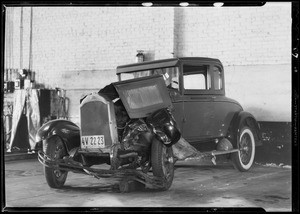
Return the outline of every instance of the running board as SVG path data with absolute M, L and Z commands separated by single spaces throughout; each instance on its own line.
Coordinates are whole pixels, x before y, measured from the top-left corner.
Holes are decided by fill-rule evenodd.
M 215 150 L 207 152 L 197 152 L 197 154 L 190 156 L 184 159 L 185 160 L 195 160 L 208 159 L 210 158 L 213 164 L 216 165 L 216 156 L 219 155 L 229 154 L 232 153 L 237 152 L 240 150 L 238 149 L 231 149 L 233 150 L 221 151 Z

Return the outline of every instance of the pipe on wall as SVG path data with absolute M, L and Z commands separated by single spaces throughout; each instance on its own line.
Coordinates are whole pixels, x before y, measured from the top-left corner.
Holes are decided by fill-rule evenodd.
M 33 9 L 31 6 L 30 17 L 30 42 L 29 46 L 30 44 L 29 49 L 29 70 L 32 71 L 32 63 L 33 65 L 32 56 L 32 31 L 33 15 Z
M 21 11 L 20 24 L 20 70 L 23 69 L 23 7 L 21 7 Z

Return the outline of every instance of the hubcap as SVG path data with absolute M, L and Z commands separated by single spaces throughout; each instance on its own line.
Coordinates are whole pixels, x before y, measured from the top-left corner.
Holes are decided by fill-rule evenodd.
M 173 157 L 169 157 L 167 161 L 167 162 L 172 164 L 173 162 Z
M 56 177 L 60 177 L 62 174 L 60 170 L 54 170 L 54 173 Z

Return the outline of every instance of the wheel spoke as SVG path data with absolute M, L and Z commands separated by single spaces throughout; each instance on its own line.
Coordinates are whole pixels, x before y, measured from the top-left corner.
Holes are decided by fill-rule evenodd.
M 232 157 L 234 167 L 240 171 L 245 171 L 249 170 L 252 165 L 254 160 L 255 150 L 255 138 L 253 134 L 253 130 L 249 127 L 246 125 L 242 125 L 240 128 L 239 139 L 238 137 L 236 146 L 237 144 L 238 153 L 235 153 Z
M 249 135 L 248 134 L 244 134 L 246 135 L 243 135 L 241 139 L 239 144 L 240 156 L 242 163 L 247 164 L 249 162 L 251 153 L 252 151 L 251 144 L 251 140 Z
M 173 164 L 172 155 L 170 155 L 168 149 L 165 147 L 164 146 L 163 153 L 163 163 L 162 165 L 163 169 L 166 179 L 169 179 L 171 175 L 172 165 Z

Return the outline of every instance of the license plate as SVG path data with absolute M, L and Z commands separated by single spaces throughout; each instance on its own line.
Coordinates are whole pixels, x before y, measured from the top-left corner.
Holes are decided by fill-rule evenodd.
M 105 140 L 104 135 L 92 135 L 88 136 L 82 136 L 81 139 L 81 148 L 104 148 L 105 146 Z

